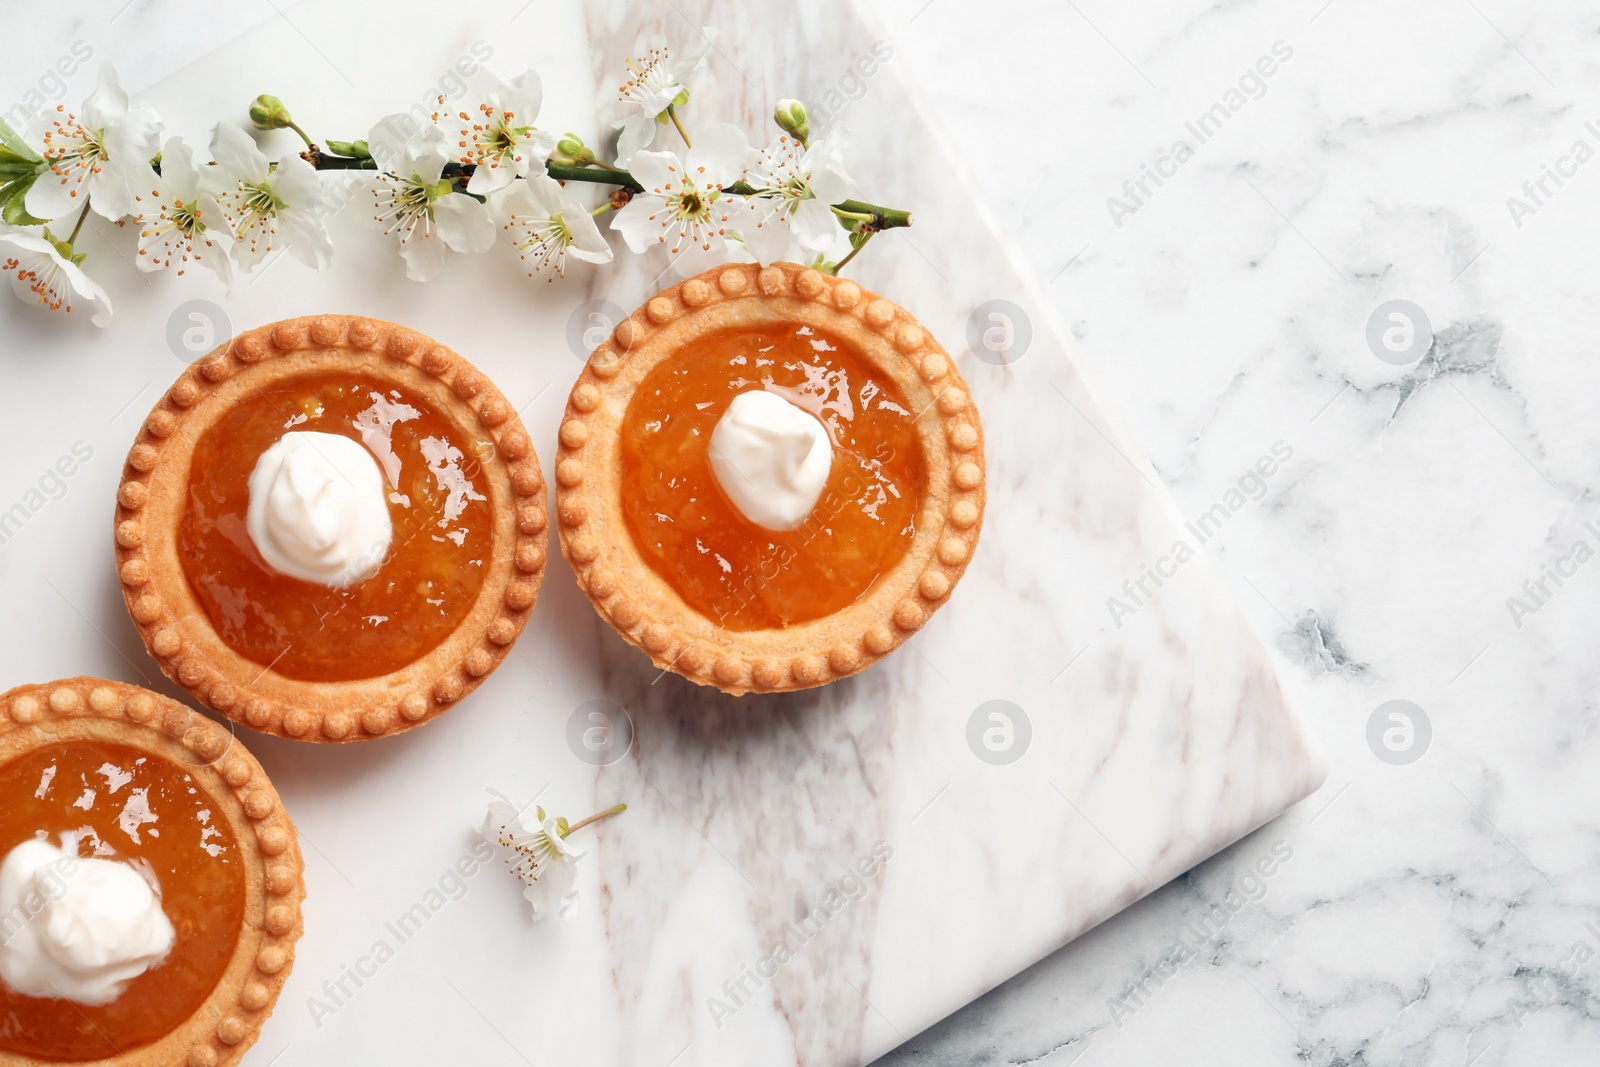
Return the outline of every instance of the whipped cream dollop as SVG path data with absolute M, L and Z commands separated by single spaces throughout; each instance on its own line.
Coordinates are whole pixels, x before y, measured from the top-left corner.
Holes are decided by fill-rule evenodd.
M 719 485 L 746 518 L 765 528 L 781 532 L 798 528 L 812 511 L 828 479 L 832 462 L 832 445 L 826 429 L 814 415 L 771 391 L 755 390 L 737 395 L 713 430 L 710 445 L 711 466 Z
M 287 433 L 261 455 L 250 477 L 246 529 L 253 543 L 270 568 L 292 577 L 333 587 L 346 587 L 377 572 L 393 535 L 385 494 L 384 475 L 373 455 L 357 441 L 337 434 L 305 431 Z
M 28 996 L 68 1000 L 87 1005 L 102 1005 L 117 999 L 132 980 L 162 960 L 172 948 L 175 935 L 154 888 L 136 869 L 119 861 L 78 856 L 76 838 L 66 835 L 60 848 L 37 838 L 15 846 L 0 865 L 0 976 L 12 991 Z

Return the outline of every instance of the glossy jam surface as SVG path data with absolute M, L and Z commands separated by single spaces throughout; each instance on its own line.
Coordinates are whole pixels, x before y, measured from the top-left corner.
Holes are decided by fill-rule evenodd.
M 47 1060 L 88 1061 L 111 1057 L 162 1038 L 196 1011 L 217 984 L 233 954 L 242 925 L 246 898 L 244 864 L 230 826 L 212 799 L 183 766 L 123 745 L 77 741 L 40 747 L 0 768 L 0 858 L 20 843 L 44 834 L 57 845 L 63 833 L 79 833 L 79 854 L 145 865 L 159 883 L 162 906 L 176 933 L 172 950 L 162 962 L 133 980 L 119 999 L 101 1007 L 21 996 L 0 984 L 0 1050 Z
M 827 616 L 861 598 L 910 548 L 927 477 L 913 417 L 893 386 L 839 340 L 804 326 L 788 324 L 761 330 L 731 329 L 699 340 L 652 370 L 635 391 L 622 425 L 622 505 L 627 524 L 641 553 L 690 606 L 725 628 L 743 631 L 778 628 Z M 796 531 L 774 532 L 748 521 L 719 487 L 708 456 L 711 433 L 735 396 L 751 389 L 769 389 L 818 417 L 828 430 L 834 450 L 829 481 L 811 515 Z
M 187 507 L 178 530 L 178 550 L 191 587 L 223 641 L 240 654 L 287 677 L 315 681 L 340 681 L 380 676 L 409 665 L 442 642 L 469 612 L 483 583 L 492 540 L 492 515 L 487 479 L 478 458 L 485 449 L 422 400 L 388 384 L 345 375 L 324 375 L 281 383 L 245 399 L 209 428 L 197 443 L 191 466 Z M 291 430 L 341 434 L 363 443 L 383 469 L 393 533 L 388 553 L 375 576 L 340 590 L 274 572 L 262 559 L 246 531 L 249 478 L 262 452 Z

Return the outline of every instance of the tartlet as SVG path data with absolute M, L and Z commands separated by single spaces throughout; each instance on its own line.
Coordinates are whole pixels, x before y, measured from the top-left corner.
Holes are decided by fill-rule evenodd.
M 161 878 L 161 904 L 177 933 L 170 953 L 109 1003 L 97 1007 L 17 994 L 0 981 L 0 1008 L 13 1023 L 0 1038 L 0 1067 L 115 1063 L 123 1067 L 218 1067 L 239 1062 L 272 1011 L 293 963 L 295 946 L 302 932 L 303 864 L 294 827 L 261 767 L 227 730 L 169 698 L 126 683 L 82 677 L 14 688 L 0 696 L 0 793 L 9 792 L 0 808 L 0 855 L 29 837 L 94 827 L 123 861 L 140 864 Z M 72 805 L 78 764 L 98 790 Z M 140 801 L 130 834 L 127 807 L 116 824 L 109 813 L 136 793 Z M 199 814 L 200 832 L 180 834 L 174 820 Z
M 893 651 L 946 602 L 976 550 L 985 501 L 983 439 L 979 417 L 957 368 L 935 338 L 905 310 L 850 281 L 793 264 L 732 265 L 713 269 L 652 296 L 594 350 L 568 398 L 555 466 L 556 508 L 562 550 L 598 613 L 661 668 L 734 694 L 802 689 L 854 674 Z M 901 509 L 892 528 L 862 520 L 854 487 L 821 498 L 808 525 L 793 535 L 739 528 L 741 517 L 719 502 L 703 472 L 713 418 L 737 392 L 758 380 L 792 390 L 799 377 L 833 390 L 859 423 L 869 409 L 880 424 L 854 445 L 850 470 L 842 474 L 836 450 L 830 488 L 855 471 L 879 501 Z M 858 426 L 828 416 L 836 446 Z M 757 354 L 817 351 L 816 366 L 800 356 L 757 360 Z M 730 366 L 751 367 L 751 380 L 720 382 Z M 725 535 L 726 552 L 699 536 L 701 529 Z M 868 444 L 893 434 L 901 447 Z M 787 367 L 789 386 L 771 379 Z
M 486 377 L 453 350 L 401 325 L 355 316 L 322 315 L 287 320 L 242 332 L 184 373 L 149 414 L 128 456 L 117 498 L 115 536 L 118 571 L 128 611 L 164 673 L 206 705 L 253 729 L 301 740 L 343 742 L 393 734 L 431 720 L 469 693 L 499 664 L 527 622 L 543 579 L 547 533 L 546 486 L 532 442 L 510 403 Z M 373 576 L 346 589 L 326 589 L 279 575 L 244 541 L 245 480 L 264 449 L 293 428 L 356 435 L 378 431 L 396 535 Z

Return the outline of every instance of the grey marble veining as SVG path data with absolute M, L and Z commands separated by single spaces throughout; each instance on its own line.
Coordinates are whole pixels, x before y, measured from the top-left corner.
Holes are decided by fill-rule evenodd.
M 1015 146 L 1029 161 L 985 182 L 985 191 L 1080 343 L 1084 366 L 1123 413 L 1187 516 L 1203 512 L 1273 439 L 1289 440 L 1297 456 L 1211 548 L 1223 572 L 1331 751 L 1330 780 L 1317 797 L 886 1058 L 885 1064 L 1138 1063 L 1499 1065 L 1592 1062 L 1600 1045 L 1595 993 L 1595 576 L 1574 550 L 1595 513 L 1593 302 L 1597 217 L 1593 163 L 1575 164 L 1576 141 L 1600 150 L 1593 129 L 1600 48 L 1593 8 L 1582 4 L 1323 4 L 991 4 L 987 22 L 1028 33 L 973 36 L 965 5 L 886 0 L 872 5 L 894 32 L 905 65 L 957 143 Z M 1280 39 L 1296 50 L 1267 86 L 1118 228 L 1106 203 L 1186 135 L 1185 128 Z M 1187 921 L 1209 909 L 1279 836 L 1295 853 L 1216 943 L 1165 981 L 1148 979 Z M 1435 328 L 1432 351 L 1411 367 L 1382 363 L 1364 339 L 1369 316 L 1393 297 L 1422 305 Z M 1367 744 L 1368 717 L 1394 697 L 1415 701 L 1432 720 L 1432 747 L 1410 766 L 1386 765 Z M 1131 1017 L 1112 1009 L 1140 981 L 1154 992 Z M 1014 102 L 1025 97 L 1052 111 L 1050 130 Z

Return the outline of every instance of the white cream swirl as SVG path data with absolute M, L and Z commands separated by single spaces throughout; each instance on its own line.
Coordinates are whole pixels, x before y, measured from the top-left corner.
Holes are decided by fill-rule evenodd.
M 0 978 L 12 991 L 27 996 L 68 1000 L 87 1005 L 105 1005 L 120 996 L 132 980 L 162 960 L 174 945 L 175 931 L 162 908 L 155 888 L 134 868 L 118 861 L 78 856 L 76 839 L 68 834 L 60 848 L 37 838 L 17 845 L 0 864 Z
M 392 539 L 392 525 L 385 496 L 384 475 L 373 455 L 356 440 L 336 434 L 304 431 L 287 433 L 261 455 L 250 477 L 246 528 L 253 543 L 270 568 L 295 578 L 337 588 L 347 587 L 377 572 Z
M 816 417 L 775 393 L 755 389 L 736 396 L 713 430 L 710 445 L 711 466 L 719 485 L 745 517 L 768 530 L 785 531 L 799 528 L 815 507 L 831 471 L 832 445 L 826 429 Z

